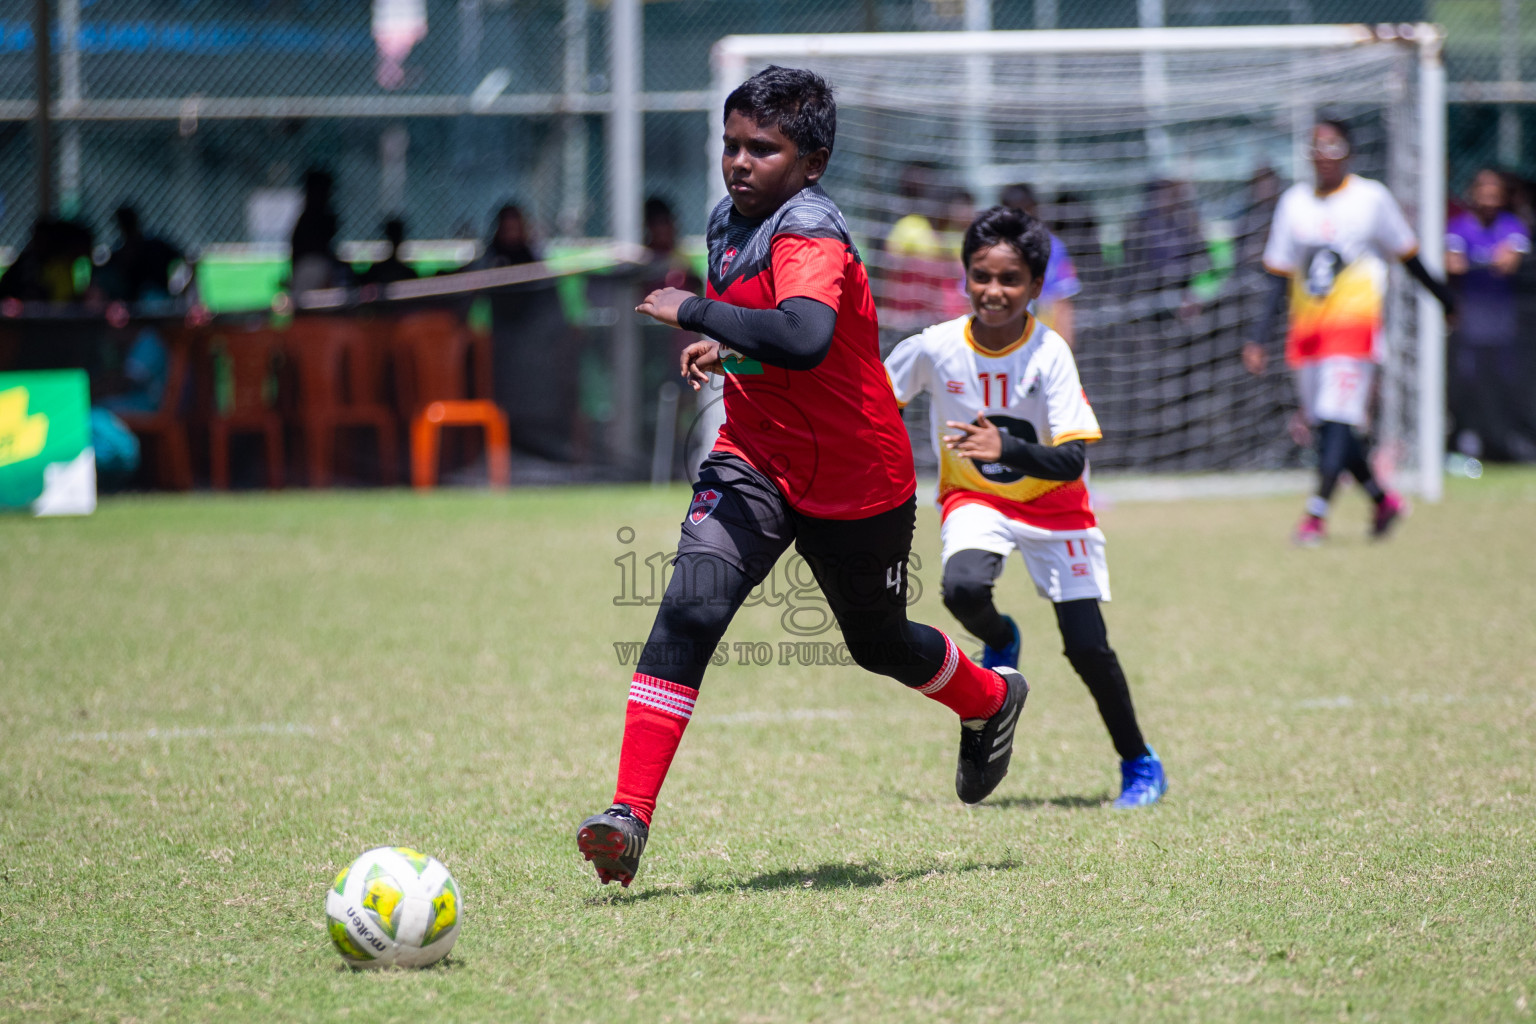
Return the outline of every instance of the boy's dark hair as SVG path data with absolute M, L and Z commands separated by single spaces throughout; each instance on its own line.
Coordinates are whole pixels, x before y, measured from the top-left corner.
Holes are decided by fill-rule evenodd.
M 962 246 L 962 263 L 968 270 L 972 256 L 980 250 L 1003 244 L 1010 246 L 1028 267 L 1035 281 L 1043 279 L 1050 259 L 1051 242 L 1049 233 L 1038 219 L 1020 210 L 1005 206 L 994 206 L 979 214 L 966 231 Z
M 836 105 L 830 84 L 811 71 L 771 65 L 745 81 L 730 94 L 725 103 L 723 117 L 728 118 L 733 111 L 740 112 L 761 126 L 777 126 L 784 136 L 794 142 L 800 156 L 824 148 L 832 152 L 836 129 Z

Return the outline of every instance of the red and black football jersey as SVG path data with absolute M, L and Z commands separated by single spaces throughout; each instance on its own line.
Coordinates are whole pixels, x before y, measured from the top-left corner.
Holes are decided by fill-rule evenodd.
M 713 210 L 708 229 L 708 297 L 748 309 L 773 309 L 789 297 L 808 297 L 837 310 L 834 336 L 826 358 L 811 370 L 788 370 L 737 357 L 726 359 L 725 419 L 714 450 L 735 453 L 773 481 L 796 511 L 817 518 L 854 519 L 877 515 L 906 501 L 916 490 L 910 441 L 880 357 L 876 312 L 866 271 L 840 210 L 818 185 L 801 191 L 766 219 L 749 219 L 738 215 L 728 197 Z

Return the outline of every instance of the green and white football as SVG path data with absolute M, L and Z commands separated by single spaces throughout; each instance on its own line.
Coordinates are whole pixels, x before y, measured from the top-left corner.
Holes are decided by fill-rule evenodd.
M 354 967 L 425 967 L 447 956 L 457 938 L 462 911 L 461 898 L 456 882 L 441 861 L 406 847 L 382 847 L 366 851 L 336 877 L 325 898 L 330 939 L 343 959 Z

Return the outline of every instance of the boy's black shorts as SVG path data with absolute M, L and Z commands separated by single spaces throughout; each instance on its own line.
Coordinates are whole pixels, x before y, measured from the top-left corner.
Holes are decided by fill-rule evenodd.
M 891 510 L 855 521 L 809 517 L 793 510 L 774 483 L 737 455 L 715 452 L 705 458 L 683 526 L 678 555 L 711 553 L 746 573 L 754 586 L 762 582 L 791 543 L 810 566 L 838 621 L 846 623 L 845 615 L 861 610 L 880 613 L 906 609 L 907 569 L 915 524 L 915 495 Z

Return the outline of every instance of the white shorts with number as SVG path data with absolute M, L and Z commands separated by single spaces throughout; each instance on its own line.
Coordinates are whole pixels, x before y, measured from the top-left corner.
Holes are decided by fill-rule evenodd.
M 1368 426 L 1370 398 L 1377 365 L 1367 359 L 1347 356 L 1332 356 L 1301 364 L 1295 371 L 1302 413 L 1309 423 L 1338 422 L 1361 428 Z
M 1056 603 L 1085 599 L 1111 600 L 1104 534 L 1096 527 L 1081 530 L 1057 531 L 1035 527 L 1011 518 L 986 505 L 966 504 L 954 509 L 944 520 L 941 528 L 942 560 L 946 563 L 954 553 L 964 550 L 984 550 L 1006 557 L 1015 549 L 1019 551 L 1040 595 Z

